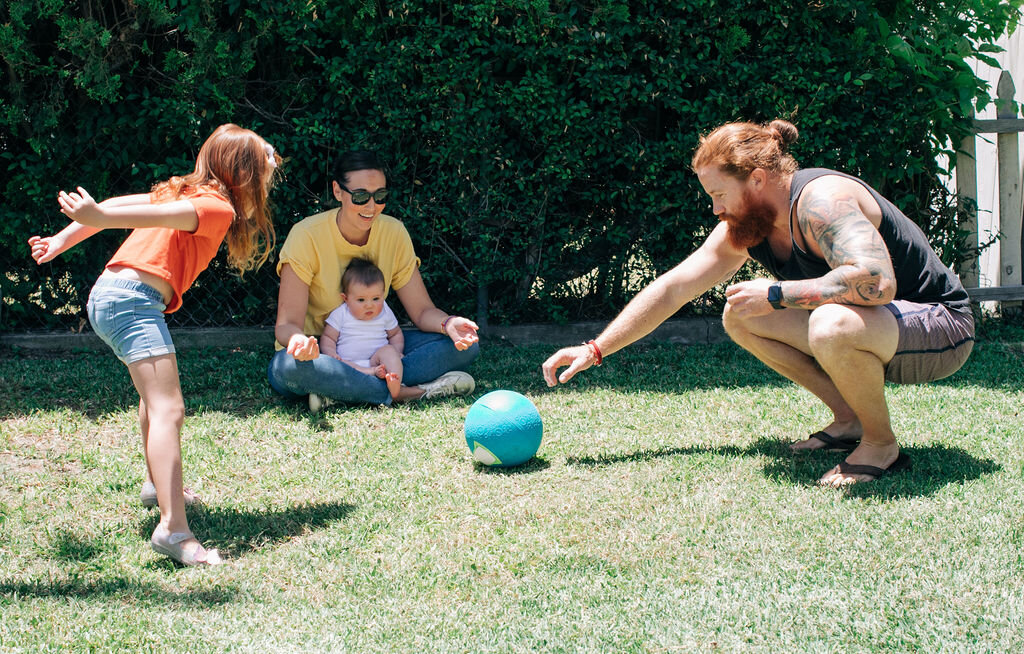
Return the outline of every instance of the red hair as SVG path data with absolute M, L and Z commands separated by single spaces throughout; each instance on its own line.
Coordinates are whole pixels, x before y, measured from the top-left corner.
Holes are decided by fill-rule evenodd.
M 789 145 L 797 140 L 799 134 L 795 125 L 783 120 L 774 120 L 765 125 L 746 122 L 730 123 L 719 127 L 700 139 L 700 144 L 691 161 L 691 168 L 695 171 L 714 165 L 731 176 L 745 180 L 755 168 L 760 168 L 774 175 L 792 175 L 798 168 L 797 162 L 788 152 Z
M 282 160 L 264 140 L 252 131 L 233 124 L 224 124 L 217 128 L 200 148 L 194 171 L 183 177 L 176 176 L 155 185 L 152 190 L 157 201 L 169 201 L 186 197 L 202 188 L 214 190 L 230 202 L 236 214 L 226 236 L 229 263 L 241 273 L 260 266 L 265 262 L 273 248 L 276 239 L 267 204 L 268 195 L 277 174 L 277 166 Z

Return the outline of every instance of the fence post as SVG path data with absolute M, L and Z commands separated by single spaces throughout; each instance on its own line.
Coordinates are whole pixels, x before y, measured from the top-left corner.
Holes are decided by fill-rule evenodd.
M 1003 238 L 1000 244 L 1000 286 L 1021 285 L 1024 280 L 1022 276 L 1022 201 L 1021 186 L 1022 180 L 1020 166 L 1018 136 L 1017 132 L 997 134 L 998 183 L 999 203 L 999 224 Z M 1001 73 L 997 88 L 997 119 L 1015 119 L 1017 112 L 1013 101 L 1015 90 L 1011 75 L 1005 70 Z
M 966 208 L 958 212 L 961 230 L 965 231 L 967 245 L 972 248 L 977 248 L 980 244 L 978 231 L 977 210 L 977 202 L 978 198 L 977 185 L 976 134 L 972 133 L 963 138 L 958 150 L 955 163 L 957 194 L 959 198 L 968 200 Z M 964 259 L 960 267 L 960 277 L 963 285 L 969 288 L 979 286 L 979 258 L 977 254 Z
M 979 280 L 977 259 L 967 262 L 961 278 L 973 303 L 995 300 L 1003 303 L 1002 307 L 1019 309 L 1024 298 L 1024 278 L 1022 224 L 1024 220 L 1024 179 L 1020 162 L 1019 134 L 1024 132 L 1024 119 L 1018 119 L 1014 100 L 1015 88 L 1009 72 L 1003 70 L 998 81 L 996 102 L 997 118 L 993 120 L 972 120 L 973 134 L 997 133 L 996 146 L 998 199 L 999 265 L 994 287 L 974 287 Z M 976 200 L 977 178 L 975 141 L 973 135 L 964 139 L 958 151 L 956 164 L 958 193 L 963 197 Z M 961 227 L 973 238 L 977 237 L 977 216 L 972 211 L 961 212 Z

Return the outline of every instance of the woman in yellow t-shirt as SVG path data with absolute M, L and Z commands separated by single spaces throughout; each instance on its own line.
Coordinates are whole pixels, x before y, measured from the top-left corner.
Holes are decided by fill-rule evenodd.
M 393 402 L 385 381 L 357 370 L 332 357 L 320 356 L 318 341 L 328 314 L 340 304 L 340 279 L 352 258 L 370 259 L 385 275 L 385 296 L 392 287 L 416 328 L 402 329 L 405 337 L 403 386 L 398 401 L 468 394 L 476 388 L 472 377 L 464 371 L 479 354 L 477 324 L 466 318 L 447 314 L 433 304 L 423 282 L 410 236 L 401 222 L 382 213 L 388 194 L 386 174 L 375 152 L 355 151 L 341 155 L 335 165 L 332 190 L 341 207 L 310 216 L 293 226 L 283 246 L 276 269 L 281 279 L 275 333 L 278 350 L 268 366 L 268 378 L 273 389 L 282 395 L 295 398 L 308 395 L 311 410 L 315 411 L 332 402 L 387 404 Z

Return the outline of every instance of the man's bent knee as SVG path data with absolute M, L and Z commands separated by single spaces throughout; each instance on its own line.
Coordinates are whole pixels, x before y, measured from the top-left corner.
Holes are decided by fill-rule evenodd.
M 722 313 L 722 324 L 724 329 L 731 339 L 735 342 L 742 345 L 743 339 L 750 334 L 750 330 L 745 320 L 727 303 Z
M 811 311 L 808 321 L 808 339 L 812 348 L 830 345 L 847 339 L 864 325 L 859 318 L 848 306 L 837 304 L 825 304 Z
M 885 361 L 892 357 L 898 337 L 898 327 L 895 321 L 884 307 L 866 307 L 836 304 L 827 304 L 814 309 L 809 316 L 808 325 L 808 343 L 813 355 L 820 360 L 833 354 L 846 352 L 852 349 L 872 352 Z

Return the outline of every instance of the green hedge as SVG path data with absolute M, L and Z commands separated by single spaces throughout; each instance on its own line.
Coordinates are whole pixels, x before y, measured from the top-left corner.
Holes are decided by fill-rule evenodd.
M 0 330 L 80 326 L 82 299 L 122 234 L 102 234 L 41 269 L 31 263 L 25 241 L 30 234 L 54 232 L 66 223 L 55 204 L 56 190 L 81 184 L 98 197 L 145 190 L 155 181 L 189 170 L 192 156 L 213 127 L 229 120 L 260 131 L 287 157 L 286 179 L 273 196 L 281 241 L 294 221 L 330 205 L 328 165 L 335 152 L 355 146 L 374 148 L 386 156 L 394 195 L 388 211 L 406 222 L 417 244 L 429 290 L 440 306 L 493 322 L 574 320 L 611 317 L 638 288 L 685 257 L 714 224 L 708 202 L 687 165 L 699 134 L 727 120 L 789 118 L 802 130 L 795 154 L 804 166 L 833 166 L 862 175 L 922 223 L 951 263 L 964 252 L 936 175 L 936 156 L 958 141 L 975 106 L 988 102 L 986 90 L 963 60 L 993 51 L 991 44 L 1019 16 L 1021 0 L 954 3 L 900 0 L 881 2 L 630 1 L 578 2 L 489 0 L 467 5 L 408 0 L 394 2 L 139 0 L 106 3 L 0 0 L 0 162 L 2 168 Z M 190 295 L 183 321 L 198 324 L 270 324 L 273 318 L 277 282 L 271 266 L 239 283 L 219 261 Z M 690 310 L 718 310 L 713 296 Z

